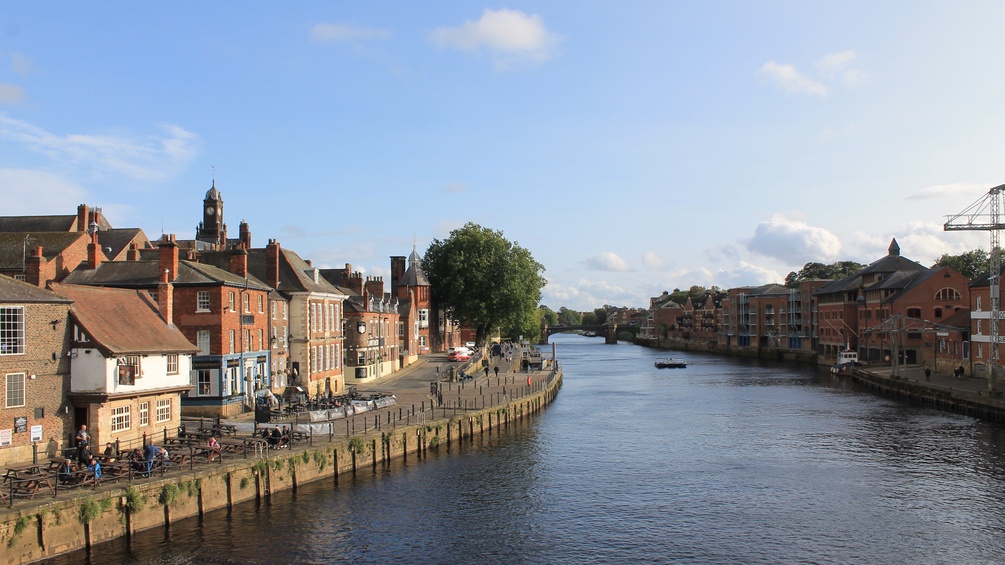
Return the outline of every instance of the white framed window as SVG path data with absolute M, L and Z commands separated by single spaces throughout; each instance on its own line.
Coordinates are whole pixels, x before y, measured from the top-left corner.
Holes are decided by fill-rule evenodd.
M 7 307 L 0 307 L 0 355 L 21 355 L 25 353 L 25 342 L 24 309 L 22 306 L 11 306 Z
M 138 423 L 140 427 L 148 426 L 150 423 L 149 416 L 150 408 L 150 404 L 147 400 L 147 402 L 142 402 L 139 404 L 138 419 Z
M 232 290 L 231 292 L 229 292 L 228 304 L 228 308 L 231 312 L 235 311 L 235 294 Z
M 271 302 L 270 311 L 271 309 L 271 319 L 275 321 L 277 314 L 277 303 L 275 302 Z
M 25 406 L 26 402 L 25 383 L 25 373 L 13 373 L 6 375 L 6 408 L 13 408 Z
M 426 336 L 420 336 L 419 339 L 419 343 L 420 347 L 425 347 L 426 345 Z
M 977 312 L 982 310 L 982 297 L 977 295 L 976 300 L 976 308 Z
M 26 281 L 26 275 L 24 274 L 15 274 L 14 277 L 15 280 L 22 281 L 22 282 Z
M 167 374 L 172 375 L 179 373 L 179 354 L 167 354 L 166 357 L 166 366 Z
M 229 353 L 235 353 L 235 343 L 236 339 L 235 330 L 231 329 L 229 332 Z
M 282 305 L 283 320 L 287 320 L 288 318 L 288 307 L 287 303 L 283 302 Z
M 124 405 L 112 409 L 111 418 L 111 431 L 115 432 L 127 430 L 131 429 L 130 406 Z
M 197 387 L 198 395 L 203 396 L 207 396 L 212 394 L 211 370 L 207 369 L 199 369 L 197 372 Z
M 239 367 L 230 367 L 227 374 L 228 376 L 228 394 L 235 395 L 239 393 L 238 384 L 239 379 L 238 376 Z
M 118 375 L 118 385 L 134 385 L 136 379 L 141 376 L 140 356 L 126 356 L 119 359 L 117 367 Z
M 260 294 L 259 294 L 257 298 L 258 304 L 258 313 L 264 313 L 265 311 L 264 300 L 264 295 Z
M 428 309 L 418 309 L 417 314 L 419 325 L 420 328 L 424 328 L 428 327 L 429 317 L 429 313 Z
M 259 331 L 259 349 L 265 349 L 265 336 L 264 329 L 260 328 Z
M 200 355 L 209 355 L 210 351 L 211 335 L 209 330 L 197 330 L 197 345 L 200 351 Z
M 156 422 L 159 423 L 170 421 L 172 417 L 172 403 L 171 399 L 161 399 L 156 401 Z
M 197 297 L 196 312 L 210 312 L 210 291 L 197 291 Z
M 74 341 L 79 343 L 88 341 L 87 336 L 82 327 L 74 323 L 73 327 L 74 333 L 74 338 L 73 336 Z
M 244 313 L 251 313 L 250 304 L 250 294 L 245 292 L 241 295 L 243 296 L 242 300 Z

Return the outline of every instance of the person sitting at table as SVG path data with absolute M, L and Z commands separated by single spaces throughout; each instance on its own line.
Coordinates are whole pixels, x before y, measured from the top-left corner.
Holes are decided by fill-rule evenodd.
M 118 457 L 118 451 L 114 444 L 108 442 L 104 451 L 103 454 L 105 457 L 107 463 L 111 463 L 115 461 Z
M 139 448 L 135 448 L 131 453 L 128 458 L 131 466 L 134 471 L 142 472 L 146 470 L 146 465 L 143 454 Z
M 282 438 L 282 434 L 279 428 L 275 426 L 272 431 L 268 439 L 269 446 L 277 447 L 280 445 Z
M 91 454 L 89 457 L 88 465 L 86 465 L 86 468 L 94 473 L 95 479 L 101 479 L 101 467 L 99 462 Z
M 91 455 L 87 447 L 87 443 L 78 443 L 76 450 L 76 457 L 77 461 L 81 467 L 85 466 L 88 462 Z
M 209 462 L 213 462 L 215 458 L 219 456 L 222 449 L 221 445 L 219 443 L 215 438 L 211 436 L 208 440 L 206 446 L 208 450 L 208 458 Z
M 73 478 L 74 467 L 73 466 L 70 459 L 65 459 L 60 465 L 57 472 L 57 477 L 60 483 L 65 485 L 71 482 Z
M 289 446 L 291 439 L 290 431 L 286 425 L 284 425 L 281 432 L 280 437 L 280 445 L 285 446 Z

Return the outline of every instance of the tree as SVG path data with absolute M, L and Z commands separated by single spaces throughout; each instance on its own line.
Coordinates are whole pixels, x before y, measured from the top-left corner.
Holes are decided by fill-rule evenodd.
M 607 317 L 607 306 L 594 309 L 594 313 L 596 317 L 596 324 L 600 324 L 602 325 L 606 323 Z
M 577 311 L 572 310 L 566 307 L 561 307 L 558 313 L 558 317 L 559 323 L 571 326 L 577 326 L 582 324 L 582 315 Z
M 979 278 L 989 272 L 989 253 L 980 248 L 957 255 L 943 254 L 932 266 L 932 268 L 947 267 L 951 267 L 971 280 Z
M 535 316 L 546 281 L 542 275 L 544 267 L 535 260 L 529 251 L 505 239 L 501 233 L 470 222 L 461 228 L 452 231 L 446 240 L 433 240 L 422 259 L 421 266 L 431 285 L 433 298 L 451 318 L 476 330 L 476 341 L 481 344 L 489 334 L 501 328 L 526 328 L 538 320 Z
M 559 318 L 557 313 L 556 313 L 547 306 L 541 305 L 538 309 L 540 316 L 541 320 L 548 325 L 551 326 L 555 325 L 559 323 Z
M 853 274 L 865 267 L 861 264 L 853 261 L 839 261 L 828 265 L 816 262 L 807 262 L 799 272 L 790 272 L 785 279 L 785 287 L 794 288 L 798 286 L 800 282 L 811 280 L 819 280 L 838 279 Z
M 582 325 L 598 325 L 598 318 L 596 312 L 587 312 L 582 315 Z

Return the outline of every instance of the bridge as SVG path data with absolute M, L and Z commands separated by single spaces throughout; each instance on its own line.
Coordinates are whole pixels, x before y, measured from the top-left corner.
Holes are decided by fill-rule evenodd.
M 577 331 L 596 332 L 596 336 L 603 336 L 605 339 L 605 343 L 616 343 L 618 330 L 629 330 L 634 332 L 638 332 L 638 326 L 632 325 L 602 324 L 586 325 L 573 325 L 557 324 L 555 325 L 542 325 L 541 332 L 541 339 L 540 344 L 547 344 L 550 336 L 554 334 L 572 331 Z

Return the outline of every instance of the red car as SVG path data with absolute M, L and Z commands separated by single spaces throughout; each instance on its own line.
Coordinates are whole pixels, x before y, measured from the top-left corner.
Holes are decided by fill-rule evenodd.
M 461 362 L 470 360 L 471 356 L 467 353 L 463 351 L 453 351 L 448 354 L 448 360 L 451 361 L 461 361 Z

